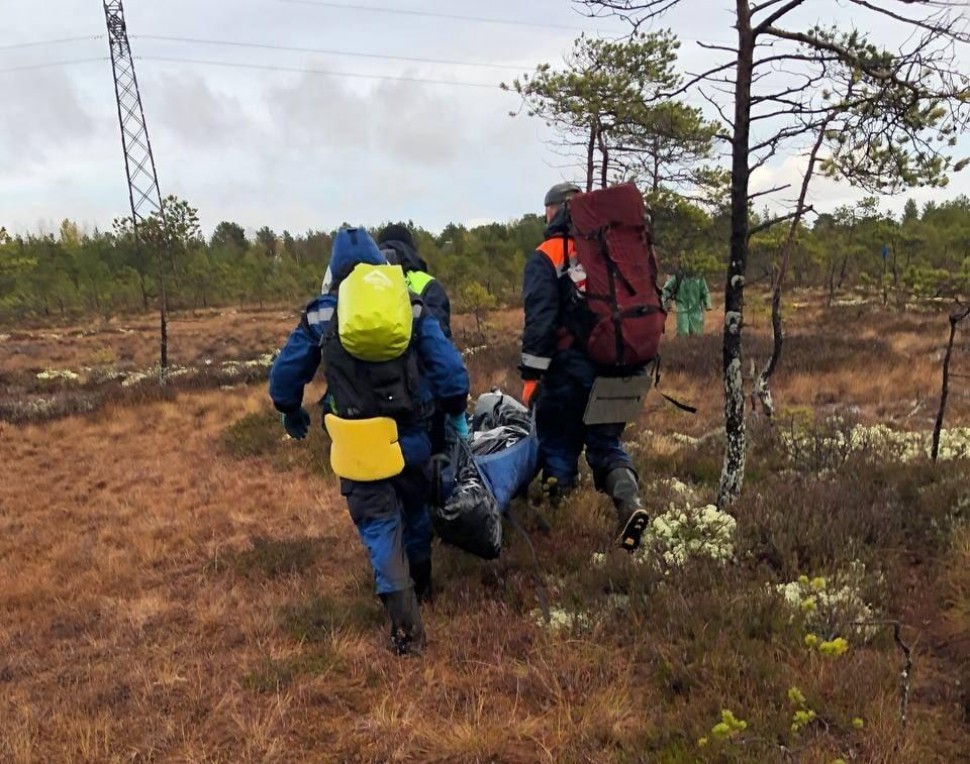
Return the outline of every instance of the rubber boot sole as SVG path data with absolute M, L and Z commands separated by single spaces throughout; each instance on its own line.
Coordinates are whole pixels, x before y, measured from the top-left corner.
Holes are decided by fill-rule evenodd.
M 644 509 L 637 509 L 629 518 L 622 529 L 618 540 L 619 546 L 631 554 L 639 548 L 643 534 L 647 528 L 650 522 L 650 516 Z

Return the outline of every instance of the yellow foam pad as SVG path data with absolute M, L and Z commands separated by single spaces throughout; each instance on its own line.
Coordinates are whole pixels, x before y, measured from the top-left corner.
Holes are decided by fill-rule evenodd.
M 346 479 L 367 482 L 390 478 L 398 475 L 403 471 L 405 464 L 399 441 L 397 423 L 392 419 L 384 417 L 358 420 L 343 419 L 328 413 L 325 417 L 325 425 L 332 441 L 331 454 L 331 466 L 335 474 Z

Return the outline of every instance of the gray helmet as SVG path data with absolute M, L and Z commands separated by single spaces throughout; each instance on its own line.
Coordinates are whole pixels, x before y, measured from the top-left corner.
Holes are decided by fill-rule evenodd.
M 568 182 L 564 182 L 555 185 L 547 192 L 544 203 L 546 207 L 560 205 L 566 202 L 572 195 L 581 193 L 581 188 L 574 183 Z

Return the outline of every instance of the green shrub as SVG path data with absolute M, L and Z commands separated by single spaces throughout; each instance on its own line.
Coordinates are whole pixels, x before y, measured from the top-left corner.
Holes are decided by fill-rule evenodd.
M 231 455 L 239 459 L 267 458 L 278 471 L 299 470 L 320 476 L 328 476 L 332 474 L 329 461 L 329 437 L 317 420 L 312 424 L 307 440 L 297 441 L 286 436 L 277 413 L 270 411 L 247 414 L 227 427 L 223 432 L 220 440 L 223 448 Z

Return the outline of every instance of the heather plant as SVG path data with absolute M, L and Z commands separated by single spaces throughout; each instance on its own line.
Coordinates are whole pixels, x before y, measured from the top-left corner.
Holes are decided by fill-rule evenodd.
M 784 604 L 791 612 L 792 621 L 798 620 L 809 632 L 823 635 L 819 649 L 826 652 L 821 646 L 842 635 L 849 634 L 867 640 L 874 636 L 875 629 L 859 624 L 872 621 L 875 616 L 873 607 L 865 601 L 863 594 L 866 568 L 862 563 L 857 562 L 831 576 L 801 576 L 794 581 L 776 587 Z

